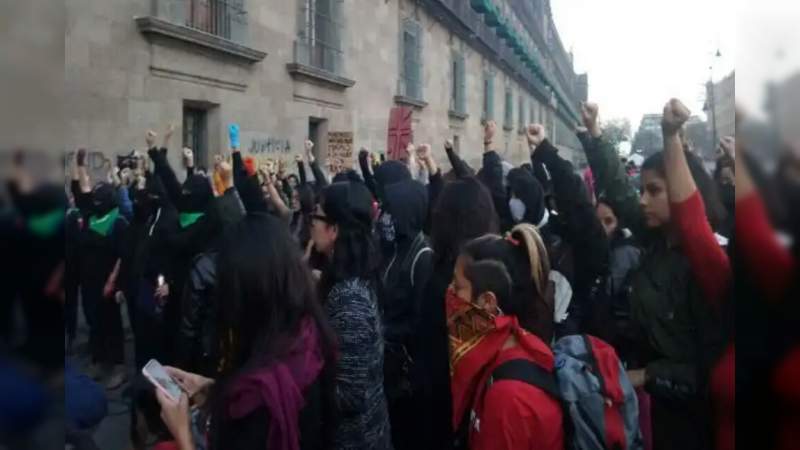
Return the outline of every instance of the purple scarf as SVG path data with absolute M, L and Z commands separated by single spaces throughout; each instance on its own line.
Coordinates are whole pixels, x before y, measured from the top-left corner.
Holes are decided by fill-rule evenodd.
M 301 409 L 305 406 L 304 395 L 305 389 L 316 380 L 324 364 L 316 324 L 307 316 L 301 323 L 300 331 L 291 350 L 279 361 L 263 369 L 240 376 L 235 380 L 227 391 L 227 411 L 230 419 L 240 419 L 265 406 L 269 415 L 267 448 L 281 450 L 299 450 L 299 416 Z

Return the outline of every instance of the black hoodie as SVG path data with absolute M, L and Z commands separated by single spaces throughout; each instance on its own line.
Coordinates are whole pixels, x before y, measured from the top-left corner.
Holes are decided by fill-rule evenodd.
M 381 298 L 384 310 L 384 334 L 387 341 L 405 344 L 415 329 L 420 307 L 419 303 L 429 276 L 432 263 L 432 252 L 422 231 L 426 221 L 428 212 L 428 198 L 427 187 L 416 181 L 407 179 L 383 187 L 385 200 L 379 223 L 381 243 L 384 248 L 384 261 L 381 272 L 382 286 Z

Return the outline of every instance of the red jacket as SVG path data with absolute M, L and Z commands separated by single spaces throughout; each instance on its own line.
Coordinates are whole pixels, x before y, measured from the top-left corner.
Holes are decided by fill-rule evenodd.
M 698 190 L 682 203 L 672 203 L 671 208 L 673 220 L 676 225 L 683 249 L 696 280 L 705 294 L 704 298 L 719 311 L 732 284 L 732 275 L 730 262 L 726 253 L 719 245 L 708 222 L 703 201 Z M 717 450 L 733 450 L 735 446 L 735 349 L 734 344 L 730 343 L 724 354 L 717 362 L 710 375 L 715 414 L 715 440 Z
M 469 446 L 470 450 L 564 450 L 564 441 L 562 409 L 558 401 L 540 389 L 524 382 L 512 380 L 502 380 L 494 383 L 483 393 L 483 401 L 474 405 L 478 421 L 471 431 Z M 531 354 L 518 345 L 501 351 L 487 373 L 489 374 L 502 363 L 512 359 L 527 359 L 551 371 L 555 368 L 551 349 L 535 335 L 528 333 L 522 337 L 539 350 L 542 354 Z

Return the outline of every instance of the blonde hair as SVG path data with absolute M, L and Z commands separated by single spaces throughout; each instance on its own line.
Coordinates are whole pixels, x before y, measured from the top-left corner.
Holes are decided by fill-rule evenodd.
M 537 291 L 541 298 L 545 297 L 549 280 L 550 265 L 549 258 L 545 244 L 537 228 L 530 224 L 522 223 L 515 226 L 508 235 L 513 241 L 525 246 L 529 260 L 531 269 L 531 276 Z

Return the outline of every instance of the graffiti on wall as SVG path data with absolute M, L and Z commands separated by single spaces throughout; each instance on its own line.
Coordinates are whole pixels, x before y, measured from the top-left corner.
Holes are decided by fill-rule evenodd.
M 247 149 L 248 153 L 255 155 L 270 154 L 289 154 L 291 151 L 291 145 L 289 139 L 284 139 L 272 137 L 258 138 L 255 137 L 250 139 L 250 144 Z

